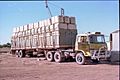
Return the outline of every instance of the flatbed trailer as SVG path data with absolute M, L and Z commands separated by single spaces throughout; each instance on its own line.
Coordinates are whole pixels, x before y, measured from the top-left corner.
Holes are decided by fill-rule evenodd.
M 11 49 L 12 53 L 14 53 L 18 55 L 18 57 L 25 57 L 26 54 L 33 56 L 31 55 L 35 54 L 44 54 L 48 60 L 49 61 L 53 61 L 53 59 L 48 59 L 49 58 L 55 53 L 59 51 L 70 49 L 74 49 L 75 45 L 75 41 L 77 33 L 75 18 L 76 17 L 62 16 L 54 16 L 54 17 L 34 23 L 29 24 L 15 28 L 13 30 L 13 35 L 11 39 L 12 46 Z

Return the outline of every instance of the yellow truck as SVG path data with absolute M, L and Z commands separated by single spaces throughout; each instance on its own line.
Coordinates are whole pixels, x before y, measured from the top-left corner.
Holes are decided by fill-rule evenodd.
M 70 48 L 65 50 L 60 50 L 54 53 L 53 51 L 54 54 L 49 53 L 47 57 L 48 61 L 50 58 L 50 61 L 55 60 L 56 62 L 60 62 L 65 60 L 66 59 L 71 57 L 76 60 L 77 63 L 81 65 L 84 64 L 86 64 L 87 61 L 92 62 L 90 61 L 97 63 L 101 60 L 109 60 L 110 56 L 110 54 L 107 49 L 107 43 L 106 45 L 104 34 L 102 34 L 99 32 L 91 32 L 93 33 L 87 32 L 89 33 L 82 34 L 78 34 L 76 37 L 75 43 L 75 47 L 71 49 Z

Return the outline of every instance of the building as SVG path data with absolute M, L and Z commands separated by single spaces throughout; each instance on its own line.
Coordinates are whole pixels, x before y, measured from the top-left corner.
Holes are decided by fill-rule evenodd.
M 120 46 L 119 48 L 120 42 L 119 44 L 120 40 L 119 37 L 120 39 L 120 30 L 117 30 L 113 32 L 110 34 L 110 45 L 111 57 L 111 61 L 120 61 L 120 55 L 119 57 L 120 53 Z

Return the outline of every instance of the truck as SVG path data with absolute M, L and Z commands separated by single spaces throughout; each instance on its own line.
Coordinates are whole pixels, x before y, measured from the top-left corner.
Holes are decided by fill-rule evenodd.
M 41 54 L 43 54 L 48 61 L 62 62 L 70 58 L 75 59 L 76 62 L 81 65 L 86 63 L 87 59 L 89 61 L 98 62 L 101 60 L 107 60 L 110 56 L 110 55 L 107 50 L 107 43 L 106 45 L 104 34 L 103 34 L 100 32 L 89 32 L 82 34 L 78 34 L 77 31 L 76 18 L 72 16 L 64 16 L 58 15 L 60 16 L 55 16 L 48 19 L 33 23 L 29 24 L 14 28 L 13 31 L 13 33 L 11 39 L 11 53 L 15 54 L 19 57 L 21 58 L 26 56 L 27 55 L 31 56 Z

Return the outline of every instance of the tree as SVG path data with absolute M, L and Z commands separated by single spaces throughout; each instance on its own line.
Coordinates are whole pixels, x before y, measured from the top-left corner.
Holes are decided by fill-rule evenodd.
M 0 45 L 0 48 L 7 47 L 11 47 L 11 44 L 9 43 L 5 43 L 7 44 Z

